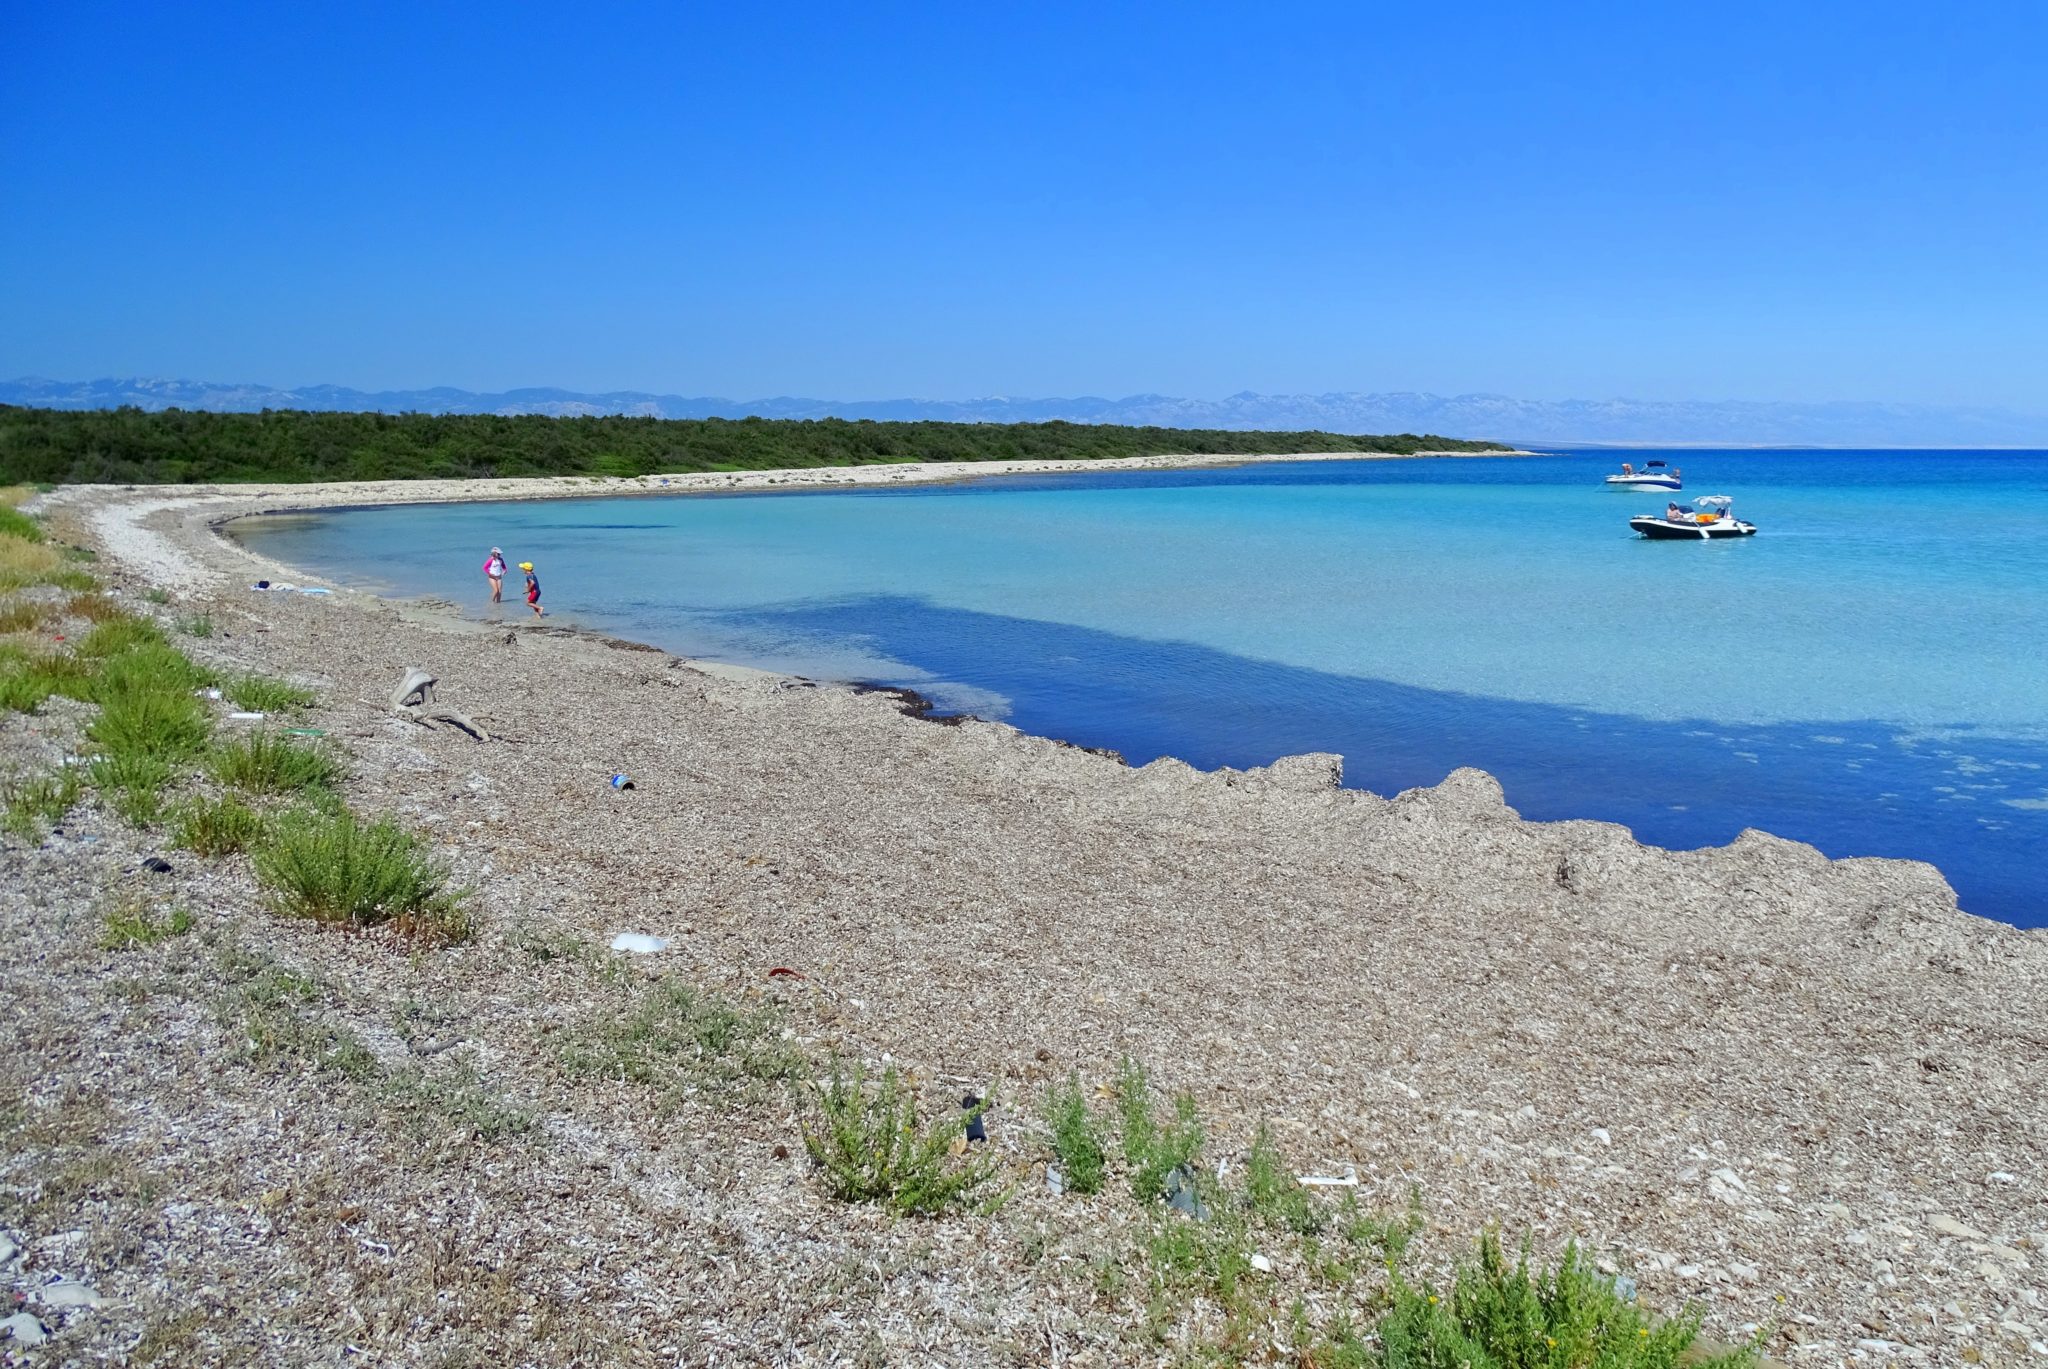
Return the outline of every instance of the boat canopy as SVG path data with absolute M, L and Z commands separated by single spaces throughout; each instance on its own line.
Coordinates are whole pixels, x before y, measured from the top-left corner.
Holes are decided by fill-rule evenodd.
M 1732 507 L 1732 497 L 1724 495 L 1709 495 L 1698 497 L 1693 501 L 1696 508 L 1702 511 L 1717 511 L 1724 512 Z

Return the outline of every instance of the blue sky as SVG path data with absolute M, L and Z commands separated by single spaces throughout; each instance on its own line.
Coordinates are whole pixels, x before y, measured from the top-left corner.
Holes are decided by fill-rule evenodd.
M 36 5 L 0 4 L 0 376 L 144 375 L 375 387 L 555 385 L 739 396 L 875 397 L 1424 389 L 1533 397 L 1869 399 L 2048 407 L 2048 104 L 2040 85 L 2048 5 L 1964 3 L 993 6 Z

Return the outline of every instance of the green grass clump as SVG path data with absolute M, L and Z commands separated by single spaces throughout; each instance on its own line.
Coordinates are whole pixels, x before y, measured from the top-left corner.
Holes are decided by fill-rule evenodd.
M 81 785 L 76 770 L 67 767 L 52 775 L 13 779 L 0 786 L 0 822 L 0 828 L 28 842 L 40 842 L 46 830 L 60 822 L 80 797 Z
M 1104 1179 L 1106 1156 L 1098 1124 L 1091 1111 L 1077 1076 L 1071 1076 L 1064 1086 L 1056 1085 L 1049 1091 L 1045 1106 L 1045 1118 L 1052 1134 L 1052 1146 L 1061 1166 L 1065 1187 L 1081 1195 L 1099 1192 Z
M 638 999 L 622 1017 L 594 1024 L 569 1036 L 559 1051 L 565 1071 L 578 1077 L 617 1079 L 660 1089 L 669 1105 L 677 1104 L 691 1088 L 742 1081 L 795 1079 L 804 1072 L 801 1055 L 781 1040 L 772 1014 L 743 1012 L 691 986 L 664 980 Z
M 166 646 L 168 641 L 161 629 L 152 620 L 122 613 L 102 619 L 77 643 L 76 650 L 80 655 L 90 658 L 110 657 L 138 647 L 151 645 Z
M 1481 1238 L 1477 1260 L 1461 1267 L 1449 1298 L 1395 1279 L 1392 1308 L 1379 1328 L 1385 1369 L 1521 1369 L 1525 1366 L 1613 1369 L 1673 1369 L 1698 1336 L 1701 1316 L 1694 1310 L 1672 1320 L 1656 1321 L 1585 1263 L 1574 1245 L 1568 1245 L 1557 1267 L 1546 1272 L 1531 1272 L 1528 1243 L 1510 1267 L 1495 1234 Z M 1698 1363 L 1701 1369 L 1735 1369 L 1756 1364 L 1755 1352 L 1744 1348 Z
M 169 604 L 171 596 L 168 591 L 160 587 L 151 587 L 145 591 L 144 597 L 149 603 L 160 606 Z
M 0 633 L 30 632 L 40 630 L 55 619 L 58 613 L 54 606 L 46 603 L 12 600 L 0 605 Z
M 112 597 L 99 591 L 74 594 L 65 605 L 66 614 L 96 623 L 133 616 Z
M 327 745 L 261 730 L 216 748 L 209 761 L 208 770 L 217 781 L 248 792 L 259 794 L 287 794 L 316 789 L 331 789 L 342 777 L 345 768 L 336 753 Z
M 276 822 L 255 850 L 256 871 L 269 892 L 272 906 L 279 914 L 359 927 L 388 924 L 409 935 L 445 944 L 466 939 L 472 932 L 468 890 L 451 887 L 449 871 L 416 838 L 387 816 L 364 824 L 346 810 L 293 812 Z
M 91 692 L 94 699 L 103 703 L 115 697 L 139 693 L 190 694 L 214 680 L 214 672 L 192 661 L 182 653 L 164 643 L 143 642 L 105 658 L 98 667 Z
M 356 1081 L 369 1081 L 381 1074 L 377 1059 L 354 1030 L 328 1022 L 319 1012 L 320 1001 L 327 996 L 320 984 L 263 957 L 231 946 L 218 967 L 227 987 L 215 1004 L 220 1023 L 238 1036 L 243 1058 L 253 1064 L 337 1075 Z
M 987 1193 L 1000 1167 L 994 1157 L 956 1160 L 951 1153 L 955 1141 L 988 1104 L 927 1129 L 919 1122 L 913 1095 L 893 1068 L 872 1084 L 860 1067 L 849 1078 L 836 1065 L 828 1081 L 813 1080 L 807 1088 L 811 1114 L 802 1124 L 802 1141 L 834 1196 L 847 1201 L 879 1203 L 902 1215 L 934 1215 L 953 1210 L 991 1210 L 1003 1196 Z
M 36 520 L 10 506 L 0 506 L 0 536 L 17 538 L 30 543 L 42 543 L 45 539 L 45 533 Z
M 257 812 L 232 796 L 217 799 L 195 798 L 185 803 L 174 814 L 173 841 L 176 846 L 202 856 L 213 857 L 240 853 L 254 845 L 262 834 L 264 820 Z
M 99 944 L 105 950 L 125 950 L 153 945 L 188 932 L 194 924 L 194 916 L 189 909 L 178 907 L 160 915 L 138 903 L 118 906 L 107 911 Z
M 91 693 L 93 675 L 90 666 L 70 655 L 61 653 L 42 654 L 8 650 L 0 654 L 0 708 L 21 713 L 35 712 L 53 693 L 82 699 Z
M 1132 1192 L 1143 1203 L 1164 1197 L 1170 1175 L 1178 1169 L 1195 1175 L 1204 1136 L 1193 1095 L 1182 1093 L 1174 1099 L 1174 1118 L 1164 1122 L 1155 1116 L 1149 1083 L 1141 1066 L 1127 1057 L 1121 1062 L 1117 1082 L 1118 1104 L 1122 1126 L 1122 1148 L 1129 1167 Z
M 172 763 L 161 756 L 132 752 L 97 757 L 88 768 L 88 777 L 103 799 L 119 816 L 135 826 L 148 827 L 160 821 L 164 812 L 164 792 L 172 783 L 175 773 Z
M 254 674 L 247 674 L 232 679 L 223 686 L 224 693 L 238 709 L 266 713 L 280 713 L 292 709 L 308 707 L 316 700 L 311 690 L 276 679 Z
M 215 630 L 211 617 L 203 614 L 190 616 L 180 620 L 178 624 L 179 631 L 188 636 L 201 639 L 210 638 Z
M 88 735 L 109 757 L 144 756 L 170 761 L 188 760 L 200 754 L 207 745 L 213 723 L 208 712 L 192 695 L 151 690 L 125 692 L 103 697 L 100 716 L 88 726 Z

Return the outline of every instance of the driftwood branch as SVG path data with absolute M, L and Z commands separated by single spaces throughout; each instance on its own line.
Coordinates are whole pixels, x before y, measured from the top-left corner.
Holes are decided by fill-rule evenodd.
M 437 678 L 423 668 L 413 667 L 408 669 L 389 696 L 391 708 L 398 715 L 423 726 L 441 723 L 455 727 L 479 741 L 491 741 L 491 736 L 482 726 L 460 711 L 433 702 L 433 693 Z

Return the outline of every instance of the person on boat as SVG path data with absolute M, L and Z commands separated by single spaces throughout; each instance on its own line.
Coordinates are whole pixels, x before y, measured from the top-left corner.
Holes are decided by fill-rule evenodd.
M 1664 515 L 1665 521 L 1672 522 L 1680 522 L 1685 520 L 1684 512 L 1674 500 L 1667 504 L 1667 508 Z
M 1628 476 L 1634 473 L 1631 463 L 1624 462 L 1621 468 L 1621 475 Z

